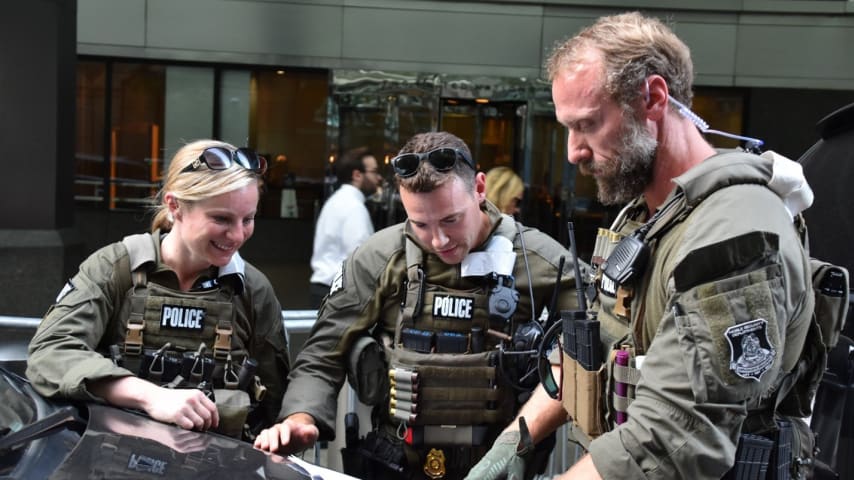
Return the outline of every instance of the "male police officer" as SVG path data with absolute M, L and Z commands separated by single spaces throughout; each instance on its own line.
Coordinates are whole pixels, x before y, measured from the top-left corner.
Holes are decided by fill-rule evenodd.
M 632 13 L 603 18 L 556 48 L 548 63 L 557 120 L 569 129 L 568 160 L 597 181 L 600 201 L 611 204 L 630 202 L 603 238 L 623 238 L 610 257 L 592 261 L 597 292 L 591 299 L 601 343 L 601 363 L 590 365 L 564 345 L 562 401 L 556 401 L 540 388 L 521 410 L 534 441 L 568 420 L 572 421 L 571 436 L 590 452 L 561 478 L 588 479 L 690 478 L 719 479 L 731 469 L 742 447 L 766 454 L 775 447 L 767 440 L 740 434 L 763 434 L 770 440 L 793 427 L 796 439 L 791 455 L 807 463 L 811 438 L 786 395 L 797 388 L 797 365 L 811 321 L 813 300 L 808 261 L 792 217 L 812 200 L 799 169 L 792 171 L 790 188 L 780 188 L 784 167 L 794 164 L 740 152 L 718 153 L 708 144 L 690 118 L 692 65 L 688 48 L 660 21 Z M 470 478 L 498 478 L 519 466 L 515 442 L 500 440 L 471 473 Z M 513 423 L 501 437 L 519 438 Z M 780 458 L 781 464 L 799 464 L 794 458 Z M 582 384 L 589 386 L 590 396 L 583 395 Z M 590 322 L 590 314 L 575 322 Z
M 297 360 L 283 409 L 284 421 L 259 435 L 255 446 L 269 451 L 291 451 L 305 448 L 319 438 L 333 437 L 337 393 L 348 371 L 348 358 L 360 358 L 362 339 L 372 336 L 383 344 L 385 363 L 379 374 L 357 361 L 350 378 L 365 403 L 374 404 L 374 429 L 358 449 L 364 453 L 361 477 L 370 478 L 461 478 L 489 447 L 520 404 L 513 386 L 536 377 L 526 368 L 536 333 L 534 318 L 551 302 L 561 257 L 569 254 L 560 244 L 539 231 L 523 228 L 485 199 L 485 174 L 477 171 L 468 148 L 461 139 L 444 132 L 418 134 L 407 142 L 392 161 L 408 220 L 374 234 L 348 258 L 320 310 L 318 320 Z M 564 273 L 557 308 L 575 305 L 574 278 Z M 573 270 L 567 257 L 567 272 Z

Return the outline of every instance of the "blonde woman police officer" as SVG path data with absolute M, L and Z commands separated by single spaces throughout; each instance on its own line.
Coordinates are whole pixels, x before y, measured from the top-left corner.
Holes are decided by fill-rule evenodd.
M 252 437 L 245 424 L 259 429 L 272 423 L 278 414 L 289 368 L 288 350 L 281 320 L 281 307 L 267 277 L 239 256 L 238 250 L 253 234 L 261 178 L 267 162 L 253 152 L 218 141 L 204 140 L 187 144 L 176 153 L 168 168 L 149 233 L 133 235 L 98 250 L 85 260 L 49 309 L 30 344 L 27 375 L 38 392 L 46 396 L 101 402 L 141 410 L 157 420 L 196 430 L 214 429 L 236 437 Z

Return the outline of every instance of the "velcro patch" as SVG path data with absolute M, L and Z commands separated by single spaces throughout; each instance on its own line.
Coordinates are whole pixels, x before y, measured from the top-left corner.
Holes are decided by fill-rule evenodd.
M 711 279 L 724 278 L 734 272 L 746 269 L 758 264 L 766 264 L 771 262 L 762 260 L 773 257 L 779 249 L 779 238 L 775 233 L 757 231 L 748 233 L 694 250 L 687 255 L 676 267 L 673 274 L 676 290 L 681 291 L 686 291 Z
M 344 267 L 343 262 L 332 282 L 330 286 L 330 290 L 328 294 L 330 296 L 343 289 L 344 285 Z
M 69 279 L 64 286 L 55 299 L 55 303 L 59 303 L 62 299 L 64 297 L 69 293 L 75 290 L 76 288 L 71 279 Z
M 160 327 L 170 329 L 191 330 L 202 331 L 204 327 L 204 322 L 206 313 L 204 308 L 170 305 L 164 304 L 161 309 L 161 314 Z
M 472 320 L 474 311 L 474 299 L 469 297 L 456 296 L 450 295 L 434 295 L 433 302 L 432 313 L 433 317 L 439 317 Z
M 604 294 L 610 297 L 615 298 L 617 293 L 618 286 L 614 280 L 603 274 L 600 281 L 599 286 L 600 287 L 599 291 Z
M 761 318 L 735 325 L 726 329 L 725 336 L 730 348 L 731 355 L 730 362 L 730 370 L 740 377 L 759 381 L 762 375 L 773 366 L 776 353 L 768 338 L 767 326 L 768 322 L 764 319 Z

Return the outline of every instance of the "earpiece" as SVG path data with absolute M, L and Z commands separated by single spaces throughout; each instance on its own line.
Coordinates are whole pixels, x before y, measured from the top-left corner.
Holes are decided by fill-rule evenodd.
M 705 133 L 709 128 L 709 124 L 704 120 L 692 111 L 685 105 L 678 101 L 674 98 L 672 96 L 668 96 L 668 100 L 675 105 L 677 109 L 681 114 L 687 118 L 702 131 Z
M 764 140 L 729 133 L 709 128 L 709 124 L 697 114 L 692 111 L 685 105 L 668 95 L 668 101 L 672 103 L 677 109 L 679 113 L 687 118 L 702 132 L 708 134 L 714 134 L 746 142 L 748 150 L 755 153 L 761 150 L 761 146 L 764 144 Z

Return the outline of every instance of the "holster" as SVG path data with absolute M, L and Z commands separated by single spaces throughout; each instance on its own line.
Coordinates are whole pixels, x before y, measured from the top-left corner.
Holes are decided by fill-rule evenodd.
M 357 447 L 349 447 L 342 449 L 342 457 L 346 474 L 360 478 L 402 478 L 407 464 L 406 455 L 402 444 L 396 444 L 390 440 L 383 437 L 375 432 L 370 432 L 360 440 Z

